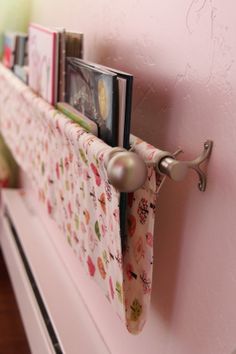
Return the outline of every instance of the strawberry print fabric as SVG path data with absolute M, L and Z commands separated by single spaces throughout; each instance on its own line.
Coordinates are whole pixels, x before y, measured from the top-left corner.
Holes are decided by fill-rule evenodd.
M 119 211 L 119 192 L 109 183 L 104 161 L 111 148 L 98 138 L 86 132 L 80 127 L 60 113 L 42 99 L 36 95 L 7 69 L 0 65 L 0 129 L 15 158 L 21 167 L 29 176 L 38 192 L 38 196 L 48 213 L 56 222 L 68 241 L 68 246 L 72 248 L 75 255 L 85 268 L 89 276 L 97 282 L 120 318 L 124 322 L 131 333 L 139 333 L 146 322 L 150 300 L 152 284 L 153 252 L 153 236 L 156 199 L 162 180 L 156 174 L 154 166 L 148 165 L 148 176 L 145 184 L 138 190 L 128 195 L 127 230 L 127 237 L 126 246 L 122 253 L 121 245 Z M 134 138 L 135 142 L 134 150 L 146 161 L 152 161 L 156 149 L 142 141 Z

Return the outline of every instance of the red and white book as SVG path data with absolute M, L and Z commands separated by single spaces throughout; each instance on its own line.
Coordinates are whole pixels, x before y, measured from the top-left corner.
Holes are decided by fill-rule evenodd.
M 58 80 L 58 57 L 59 39 L 59 35 L 58 31 L 43 27 L 39 25 L 35 24 L 30 24 L 29 29 L 29 85 L 35 92 L 41 96 L 51 104 L 53 105 L 57 102 Z

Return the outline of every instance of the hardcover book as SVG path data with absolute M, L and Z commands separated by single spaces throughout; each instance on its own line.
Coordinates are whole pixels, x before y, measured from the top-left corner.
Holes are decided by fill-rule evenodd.
M 128 73 L 111 68 L 104 66 L 100 66 L 116 74 L 118 82 L 118 103 L 119 101 L 118 108 L 119 112 L 118 133 L 118 145 L 126 149 L 130 149 L 130 133 L 131 117 L 132 101 L 133 79 L 133 75 Z
M 79 58 L 82 59 L 83 57 L 83 34 L 81 33 L 71 32 L 67 32 L 64 28 L 59 31 L 60 40 L 59 41 L 59 80 L 58 95 L 58 99 L 61 103 L 65 101 L 66 84 L 66 58 L 69 57 Z
M 129 149 L 130 147 L 130 135 L 131 117 L 132 101 L 133 79 L 133 75 L 119 70 L 102 65 L 93 63 L 88 61 L 81 61 L 84 63 L 96 69 L 101 70 L 105 70 L 116 75 L 117 85 L 117 95 L 116 99 L 117 105 L 117 119 L 118 123 L 117 128 L 117 145 Z
M 17 36 L 16 32 L 6 32 L 4 35 L 3 54 L 3 63 L 7 68 L 11 69 L 14 67 L 15 61 L 16 52 L 17 40 Z
M 67 58 L 67 80 L 66 101 L 84 115 L 97 123 L 98 127 L 98 133 L 99 137 L 111 146 L 116 146 L 118 141 L 117 136 L 118 114 L 118 90 L 117 75 L 114 73 L 103 68 L 89 64 L 82 60 L 75 58 Z
M 58 31 L 49 29 L 35 24 L 31 24 L 29 28 L 29 49 L 28 47 L 29 55 L 29 85 L 34 91 L 40 95 L 51 104 L 55 104 L 57 100 L 58 84 L 58 56 L 59 36 Z
M 28 65 L 28 35 L 23 33 L 18 35 L 17 34 L 17 38 L 16 53 L 15 64 L 23 67 L 24 66 Z
M 3 64 L 10 69 L 13 69 L 14 65 L 18 65 L 23 66 L 27 64 L 27 42 L 28 36 L 26 33 L 16 32 L 6 32 L 4 35 L 3 61 Z

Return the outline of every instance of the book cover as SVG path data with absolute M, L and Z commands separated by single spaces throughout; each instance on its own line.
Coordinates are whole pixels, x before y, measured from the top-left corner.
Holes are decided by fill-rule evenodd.
M 27 46 L 28 40 L 28 35 L 23 33 L 18 35 L 17 34 L 16 50 L 15 65 L 24 66 L 28 65 L 28 44 Z
M 28 49 L 29 55 L 29 85 L 34 91 L 40 95 L 51 104 L 55 104 L 57 100 L 57 96 L 58 68 L 58 36 L 59 38 L 58 31 L 49 29 L 35 24 L 31 24 L 29 28 L 29 45 Z
M 118 86 L 118 91 L 119 111 L 118 134 L 118 145 L 126 149 L 130 149 L 130 133 L 131 119 L 132 101 L 133 79 L 132 75 L 115 69 L 103 67 L 117 74 Z
M 117 99 L 118 103 L 118 146 L 125 147 L 123 148 L 130 149 L 130 134 L 131 118 L 132 102 L 133 80 L 133 75 L 116 69 L 105 66 L 100 64 L 96 64 L 85 61 L 89 64 L 116 74 L 117 75 L 118 89 L 118 95 Z
M 14 32 L 6 32 L 4 35 L 3 55 L 3 63 L 7 68 L 12 69 L 14 66 L 15 62 L 16 48 L 17 38 L 17 34 Z
M 65 35 L 65 41 L 66 57 L 70 57 L 81 58 L 82 60 L 83 56 L 84 38 L 84 36 L 82 33 L 72 32 L 67 32 L 66 30 Z
M 67 58 L 67 80 L 66 101 L 80 112 L 97 123 L 99 137 L 111 146 L 117 146 L 117 135 L 118 113 L 117 99 L 118 95 L 117 75 L 104 69 L 88 64 L 82 60 L 74 58 Z
M 58 83 L 59 81 L 58 92 L 58 99 L 61 103 L 65 101 L 66 89 L 66 58 L 69 57 L 79 58 L 82 59 L 83 57 L 83 34 L 81 33 L 71 32 L 67 32 L 64 28 L 59 31 L 60 40 L 59 38 L 59 78 Z

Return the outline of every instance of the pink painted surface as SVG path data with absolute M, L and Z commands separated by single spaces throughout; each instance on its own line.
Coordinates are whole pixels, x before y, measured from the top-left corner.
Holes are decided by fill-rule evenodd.
M 236 49 L 235 35 L 236 31 L 235 13 L 236 7 L 233 0 L 225 2 L 218 0 L 140 1 L 76 0 L 33 0 L 33 20 L 45 25 L 61 26 L 85 32 L 85 55 L 88 59 L 129 71 L 135 74 L 132 132 L 160 148 L 173 151 L 180 145 L 186 152 L 183 157 L 187 159 L 197 156 L 206 138 L 214 139 L 214 149 L 209 168 L 209 183 L 206 193 L 202 194 L 196 189 L 196 178 L 192 173 L 185 181 L 178 184 L 170 181 L 163 188 L 158 209 L 156 226 L 154 286 L 150 319 L 141 335 L 134 337 L 125 332 L 99 295 L 94 298 L 90 285 L 84 285 L 83 292 L 91 306 L 97 321 L 114 353 L 209 354 L 232 354 L 236 349 L 236 261 L 235 180 L 236 168 L 235 159 L 236 147 L 234 143 L 236 134 L 236 69 L 235 65 Z

